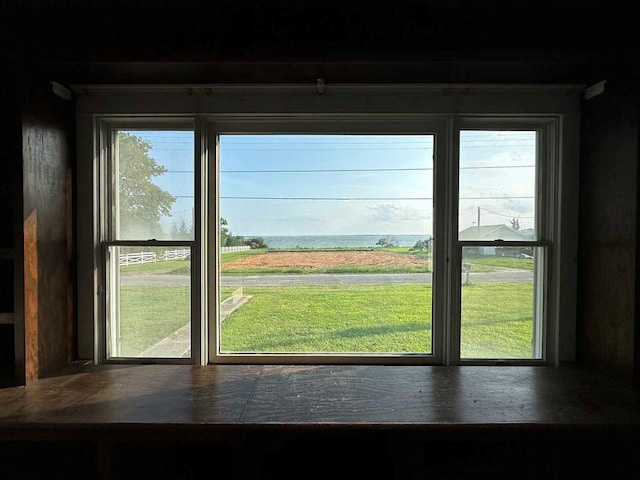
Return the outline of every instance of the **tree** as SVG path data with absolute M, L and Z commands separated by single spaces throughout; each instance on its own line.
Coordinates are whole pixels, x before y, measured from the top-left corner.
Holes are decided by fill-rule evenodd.
M 154 178 L 163 175 L 167 170 L 148 154 L 153 145 L 148 141 L 129 133 L 120 132 L 118 136 L 119 160 L 118 164 L 120 231 L 122 237 L 135 238 L 154 238 L 162 235 L 162 229 L 159 222 L 161 217 L 170 215 L 172 207 L 177 198 L 154 183 Z
M 387 238 L 381 238 L 377 241 L 376 246 L 383 248 L 388 247 L 394 247 L 398 245 L 397 241 L 395 239 Z
M 246 239 L 245 244 L 249 246 L 251 249 L 268 248 L 268 247 L 265 243 L 263 238 L 261 237 L 253 237 Z
M 264 248 L 268 248 L 262 237 L 253 237 L 246 239 L 242 236 L 234 236 L 228 227 L 228 222 L 224 217 L 220 217 L 220 247 L 231 246 L 242 246 L 246 245 L 253 249 Z
M 188 227 L 183 219 L 180 225 L 175 224 L 173 225 L 171 238 L 178 240 L 189 240 L 193 238 L 193 231 L 192 227 Z
M 429 253 L 431 249 L 431 239 L 426 239 L 424 240 L 420 240 L 415 243 L 413 247 L 410 248 L 410 251 L 417 251 L 421 253 Z
M 240 246 L 245 245 L 245 240 L 243 236 L 234 236 L 228 227 L 228 221 L 224 217 L 220 217 L 220 246 L 224 247 L 227 246 Z
M 230 233 L 228 226 L 228 222 L 224 217 L 220 217 L 220 245 L 223 246 L 227 246 L 227 238 L 229 237 Z
M 510 220 L 511 228 L 513 228 L 515 230 L 520 230 L 519 219 L 514 217 Z

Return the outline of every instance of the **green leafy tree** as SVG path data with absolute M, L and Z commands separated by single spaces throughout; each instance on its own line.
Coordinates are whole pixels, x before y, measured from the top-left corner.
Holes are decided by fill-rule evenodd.
M 269 247 L 265 244 L 263 237 L 252 237 L 247 239 L 246 238 L 245 244 L 249 246 L 252 249 L 256 249 L 265 248 Z
M 420 240 L 415 243 L 413 247 L 410 248 L 410 251 L 417 251 L 421 253 L 429 253 L 431 249 L 431 239 L 426 239 L 424 240 Z
M 230 231 L 228 227 L 228 222 L 224 217 L 220 217 L 220 245 L 223 246 L 227 246 L 227 240 L 230 234 Z
M 120 132 L 118 136 L 119 160 L 118 167 L 120 226 L 120 232 L 123 237 L 136 238 L 153 238 L 163 235 L 159 219 L 163 216 L 169 216 L 177 198 L 154 183 L 155 178 L 164 174 L 167 170 L 148 154 L 153 145 L 148 141 L 131 134 Z
M 228 221 L 224 217 L 220 217 L 220 246 L 224 247 L 227 246 L 240 246 L 245 245 L 245 240 L 243 236 L 234 236 L 228 227 Z

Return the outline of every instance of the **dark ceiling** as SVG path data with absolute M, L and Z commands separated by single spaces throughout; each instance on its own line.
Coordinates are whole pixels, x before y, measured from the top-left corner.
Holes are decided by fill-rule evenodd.
M 1 0 L 0 5 L 0 37 L 5 63 L 22 68 L 43 68 L 61 81 L 144 82 L 164 81 L 207 82 L 268 82 L 301 81 L 321 76 L 338 81 L 481 82 L 485 81 L 594 82 L 604 67 L 634 73 L 637 60 L 635 13 L 628 2 L 570 1 L 425 0 L 418 2 L 281 1 L 123 0 Z

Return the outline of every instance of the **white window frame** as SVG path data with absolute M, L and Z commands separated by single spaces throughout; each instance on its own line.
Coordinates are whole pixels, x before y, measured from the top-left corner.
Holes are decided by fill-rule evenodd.
M 454 138 L 456 153 L 460 150 L 459 142 L 461 131 L 476 130 L 488 131 L 509 130 L 535 131 L 537 135 L 536 146 L 535 225 L 536 239 L 531 241 L 506 241 L 458 240 L 458 219 L 455 220 L 456 232 L 452 234 L 452 274 L 461 277 L 462 248 L 476 246 L 487 247 L 529 247 L 538 248 L 542 254 L 535 258 L 534 298 L 533 327 L 535 358 L 527 359 L 472 359 L 460 358 L 461 309 L 461 282 L 452 283 L 452 295 L 455 300 L 452 327 L 453 332 L 449 349 L 451 363 L 463 365 L 530 364 L 545 364 L 551 361 L 550 355 L 553 350 L 548 349 L 555 343 L 554 326 L 557 321 L 556 314 L 550 302 L 558 272 L 554 271 L 550 262 L 550 256 L 557 239 L 555 220 L 558 216 L 554 213 L 557 208 L 555 197 L 552 193 L 559 174 L 558 168 L 560 159 L 557 138 L 559 130 L 559 118 L 555 116 L 539 116 L 531 118 L 493 116 L 489 115 L 476 115 L 472 116 L 461 116 L 456 119 L 456 131 Z M 459 177 L 459 153 L 453 156 L 455 176 L 454 182 L 455 198 L 459 193 L 457 188 Z
M 97 326 L 97 351 L 95 355 L 98 363 L 139 363 L 182 364 L 201 363 L 204 353 L 202 348 L 204 332 L 201 327 L 202 281 L 201 263 L 202 251 L 199 231 L 203 222 L 194 222 L 194 236 L 193 240 L 119 239 L 114 231 L 117 199 L 114 195 L 113 186 L 113 178 L 118 176 L 115 171 L 116 145 L 116 132 L 130 130 L 168 131 L 173 130 L 194 131 L 194 216 L 201 215 L 201 170 L 203 163 L 200 159 L 202 151 L 198 146 L 194 117 L 150 117 L 110 116 L 100 118 L 97 123 L 98 143 L 97 156 L 101 187 L 97 193 L 102 206 L 99 211 L 100 262 L 95 266 L 101 278 L 99 287 L 100 305 Z M 109 322 L 113 317 L 111 311 L 119 294 L 112 291 L 118 289 L 117 278 L 114 271 L 115 265 L 108 255 L 109 247 L 127 247 L 130 246 L 145 248 L 187 246 L 191 249 L 190 301 L 191 331 L 190 339 L 191 346 L 189 358 L 157 357 L 128 357 L 120 355 L 109 355 L 109 343 L 114 341 L 112 332 L 117 322 Z
M 448 118 L 437 115 L 405 114 L 370 114 L 365 116 L 357 114 L 317 114 L 312 116 L 306 115 L 272 115 L 262 116 L 250 115 L 218 116 L 208 117 L 210 146 L 211 151 L 217 150 L 216 139 L 218 135 L 247 133 L 252 134 L 343 134 L 434 135 L 433 184 L 433 214 L 435 231 L 445 227 L 435 224 L 444 218 L 444 203 L 436 203 L 435 198 L 446 197 L 448 186 L 444 181 L 446 177 L 447 151 L 445 139 L 450 136 Z M 433 256 L 432 311 L 432 335 L 431 354 L 375 354 L 371 353 L 339 354 L 286 354 L 270 353 L 260 354 L 222 353 L 218 352 L 219 336 L 219 303 L 217 281 L 219 277 L 217 241 L 210 244 L 209 252 L 215 251 L 215 274 L 210 276 L 208 297 L 209 325 L 209 343 L 208 347 L 210 362 L 221 364 L 231 363 L 300 364 L 371 364 L 438 365 L 443 363 L 446 334 L 444 305 L 445 243 L 435 239 Z M 209 219 L 209 226 L 217 227 L 219 215 L 214 195 L 208 211 L 217 213 Z M 218 189 L 217 165 L 210 172 L 209 182 Z M 219 232 L 209 230 L 210 239 L 218 238 Z
M 579 114 L 582 85 L 332 85 L 320 93 L 311 85 L 216 85 L 123 86 L 73 85 L 77 95 L 78 173 L 78 311 L 79 315 L 78 346 L 80 357 L 99 363 L 109 363 L 104 356 L 104 283 L 101 247 L 104 240 L 104 184 L 105 126 L 172 125 L 188 120 L 195 126 L 196 150 L 196 214 L 194 248 L 199 258 L 194 273 L 197 285 L 193 287 L 193 355 L 187 362 L 204 365 L 214 363 L 379 363 L 456 365 L 470 363 L 459 359 L 459 313 L 460 245 L 457 240 L 457 163 L 459 130 L 471 126 L 535 124 L 546 132 L 547 141 L 544 145 L 546 164 L 543 200 L 547 209 L 541 239 L 547 246 L 545 274 L 545 350 L 540 361 L 470 362 L 476 364 L 536 364 L 555 365 L 575 359 L 576 269 Z M 328 123 L 337 119 L 371 130 L 375 124 L 381 133 L 393 133 L 384 129 L 385 124 L 438 123 L 441 132 L 435 150 L 445 158 L 435 165 L 434 194 L 437 236 L 434 268 L 439 276 L 434 297 L 433 356 L 420 358 L 359 355 L 355 356 L 265 356 L 261 358 L 222 357 L 211 351 L 216 341 L 207 320 L 217 308 L 216 267 L 218 224 L 212 225 L 211 218 L 217 218 L 215 151 L 212 144 L 216 132 L 228 132 L 231 124 L 236 131 L 252 132 L 251 125 L 258 122 L 263 129 L 268 125 L 321 125 L 325 120 L 327 132 L 339 133 Z M 182 363 L 172 358 L 167 363 Z M 128 364 L 139 359 L 126 359 Z

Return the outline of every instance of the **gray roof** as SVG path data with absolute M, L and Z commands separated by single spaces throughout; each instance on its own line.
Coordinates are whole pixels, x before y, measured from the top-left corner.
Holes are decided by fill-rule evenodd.
M 499 225 L 491 225 L 471 226 L 459 232 L 459 240 L 487 240 L 492 241 L 496 240 L 515 241 L 521 241 L 532 240 L 529 236 L 504 224 Z

